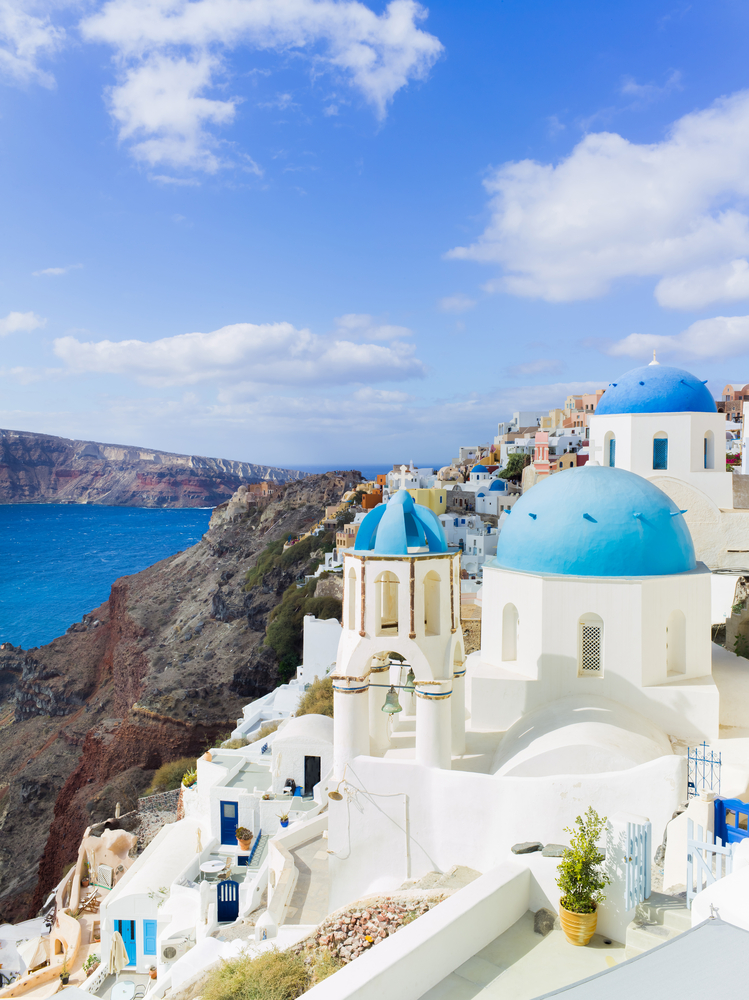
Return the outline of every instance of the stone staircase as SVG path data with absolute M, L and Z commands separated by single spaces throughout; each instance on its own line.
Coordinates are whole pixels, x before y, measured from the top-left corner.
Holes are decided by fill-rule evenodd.
M 649 898 L 637 906 L 635 918 L 627 926 L 624 959 L 629 959 L 668 941 L 692 927 L 691 915 L 682 896 L 673 896 L 653 891 Z

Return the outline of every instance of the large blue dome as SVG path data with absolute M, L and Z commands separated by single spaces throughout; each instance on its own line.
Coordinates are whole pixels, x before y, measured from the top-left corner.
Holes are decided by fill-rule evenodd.
M 683 369 L 652 364 L 631 370 L 609 385 L 596 408 L 596 415 L 631 413 L 704 412 L 716 413 L 717 409 L 712 395 L 705 384 Z
M 684 573 L 696 567 L 692 538 L 682 515 L 668 496 L 647 480 L 626 470 L 588 464 L 551 475 L 534 486 L 517 501 L 499 536 L 496 558 L 491 565 L 530 573 L 600 577 L 635 577 Z
M 449 551 L 442 525 L 436 515 L 427 507 L 416 503 L 408 491 L 401 488 L 386 504 L 381 504 L 371 510 L 363 520 L 357 533 L 354 548 L 355 552 L 372 552 L 379 555 L 407 555 Z

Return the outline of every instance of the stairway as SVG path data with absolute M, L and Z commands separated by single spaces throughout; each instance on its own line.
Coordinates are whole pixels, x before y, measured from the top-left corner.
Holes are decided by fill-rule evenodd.
M 254 852 L 251 864 L 247 866 L 247 872 L 254 875 L 259 869 L 264 859 L 267 852 L 267 845 L 270 835 L 263 834 Z
M 652 892 L 649 898 L 637 906 L 635 917 L 627 927 L 626 934 L 625 961 L 670 940 L 692 927 L 690 911 L 686 908 L 683 898 L 679 896 L 672 896 L 656 892 Z

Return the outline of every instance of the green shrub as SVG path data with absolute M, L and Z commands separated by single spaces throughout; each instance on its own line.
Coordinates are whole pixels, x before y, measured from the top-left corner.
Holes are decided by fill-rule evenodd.
M 156 770 L 145 795 L 151 795 L 179 788 L 186 772 L 196 768 L 196 758 L 186 757 L 164 764 Z
M 192 787 L 197 781 L 197 776 L 196 767 L 190 768 L 183 774 L 181 784 L 186 787 Z
M 297 716 L 308 714 L 318 714 L 333 718 L 333 685 L 330 677 L 314 681 L 302 698 L 296 712 Z
M 323 553 L 332 551 L 335 546 L 335 534 L 331 532 L 326 532 L 321 535 L 308 537 L 290 547 L 284 553 L 283 548 L 285 541 L 281 539 L 270 543 L 259 555 L 256 564 L 247 572 L 245 580 L 245 590 L 249 591 L 255 586 L 261 583 L 265 575 L 277 567 L 283 570 L 289 570 L 293 567 L 310 561 L 311 553 L 320 549 Z M 311 561 L 312 573 L 319 564 L 320 559 Z
M 290 678 L 301 661 L 303 633 L 303 617 L 311 613 L 320 619 L 336 618 L 340 620 L 342 603 L 337 597 L 313 597 L 317 581 L 312 581 L 303 587 L 292 584 L 285 592 L 281 602 L 271 612 L 264 642 L 274 650 L 279 662 L 279 672 L 283 680 Z
M 611 880 L 600 867 L 606 857 L 599 851 L 596 843 L 606 823 L 606 817 L 600 817 L 590 806 L 584 816 L 578 816 L 575 821 L 576 829 L 570 828 L 564 830 L 571 835 L 571 846 L 566 849 L 559 865 L 556 882 L 562 893 L 561 906 L 574 913 L 592 913 L 605 897 L 602 891 Z
M 292 952 L 273 949 L 260 954 L 254 959 L 245 956 L 223 962 L 211 972 L 202 990 L 203 1000 L 296 1000 L 310 987 L 311 975 L 303 957 Z

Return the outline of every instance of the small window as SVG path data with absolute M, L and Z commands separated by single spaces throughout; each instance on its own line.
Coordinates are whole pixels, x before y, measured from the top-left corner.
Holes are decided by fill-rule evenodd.
M 512 604 L 508 604 L 503 608 L 502 623 L 502 661 L 512 661 L 517 660 L 518 634 L 519 618 L 517 608 Z
M 601 618 L 593 613 L 582 616 L 578 623 L 579 633 L 578 676 L 602 676 L 602 639 L 603 623 Z
M 704 469 L 712 469 L 715 467 L 714 462 L 714 434 L 709 430 L 705 435 L 704 440 Z
M 653 444 L 653 470 L 666 470 L 668 466 L 668 439 L 666 433 L 660 432 L 654 437 Z

